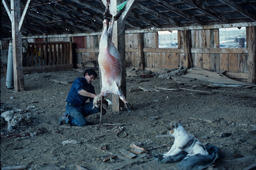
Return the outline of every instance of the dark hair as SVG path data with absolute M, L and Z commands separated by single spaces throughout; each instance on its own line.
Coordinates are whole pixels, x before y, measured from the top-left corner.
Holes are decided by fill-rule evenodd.
M 87 69 L 84 71 L 84 75 L 85 77 L 86 73 L 90 76 L 91 75 L 93 75 L 95 79 L 97 78 L 97 74 L 94 69 Z

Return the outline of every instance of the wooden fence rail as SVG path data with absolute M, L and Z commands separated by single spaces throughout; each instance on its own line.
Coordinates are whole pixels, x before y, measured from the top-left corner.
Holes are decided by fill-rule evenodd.
M 49 42 L 47 43 L 28 43 L 28 46 L 27 51 L 23 56 L 23 63 L 24 71 L 29 70 L 29 71 L 33 71 L 33 70 L 37 71 L 39 70 L 44 71 L 45 68 L 53 68 L 50 70 L 54 70 L 55 67 L 58 71 L 60 68 L 64 68 L 63 66 L 68 67 L 68 68 L 73 66 L 72 49 L 72 43 L 68 42 Z

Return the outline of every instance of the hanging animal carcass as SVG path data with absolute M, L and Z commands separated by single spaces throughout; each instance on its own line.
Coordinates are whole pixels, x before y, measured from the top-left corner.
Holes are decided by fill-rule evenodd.
M 103 26 L 103 31 L 100 39 L 98 60 L 101 76 L 101 92 L 98 96 L 94 98 L 94 106 L 97 105 L 97 104 L 101 97 L 106 95 L 108 93 L 118 95 L 125 105 L 128 111 L 128 103 L 120 87 L 121 86 L 122 72 L 122 64 L 120 59 L 120 55 L 118 51 L 114 45 L 112 41 L 113 24 L 117 18 L 113 16 L 110 22 L 110 16 L 109 12 L 108 7 L 104 15 Z

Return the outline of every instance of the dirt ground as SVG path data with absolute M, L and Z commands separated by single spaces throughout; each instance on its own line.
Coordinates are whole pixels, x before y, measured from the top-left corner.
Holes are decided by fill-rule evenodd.
M 81 72 L 73 71 L 25 74 L 25 91 L 17 93 L 5 87 L 5 77 L 1 76 L 1 113 L 10 110 L 23 116 L 22 121 L 8 133 L 5 121 L 1 118 L 1 167 L 18 166 L 23 166 L 27 169 L 57 170 L 94 169 L 104 170 L 109 169 L 162 169 L 177 169 L 176 163 L 162 164 L 155 160 L 154 156 L 168 151 L 173 143 L 173 138 L 158 136 L 167 134 L 168 124 L 172 121 L 179 121 L 187 131 L 194 135 L 204 144 L 209 143 L 218 147 L 221 151 L 220 159 L 209 169 L 243 169 L 256 163 L 256 86 L 220 87 L 209 86 L 211 82 L 183 76 L 178 76 L 171 79 L 162 79 L 155 76 L 145 76 L 141 74 L 131 74 L 127 79 L 127 97 L 133 108 L 132 112 L 122 111 L 114 114 L 109 108 L 107 114 L 103 116 L 101 128 L 99 124 L 99 114 L 91 116 L 87 119 L 97 124 L 78 128 L 66 125 L 58 126 L 58 120 L 65 109 L 65 100 L 73 80 L 77 77 L 83 76 Z M 132 143 L 144 148 L 147 152 L 135 155 L 135 158 L 128 158 L 122 151 L 129 151 Z M 99 92 L 99 78 L 94 83 L 97 92 Z

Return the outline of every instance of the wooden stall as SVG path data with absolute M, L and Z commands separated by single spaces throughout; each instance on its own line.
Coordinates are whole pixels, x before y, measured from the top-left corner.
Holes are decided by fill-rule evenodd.
M 73 67 L 72 46 L 71 42 L 38 42 L 36 43 L 28 43 L 28 48 L 25 54 L 23 54 L 23 60 L 24 72 L 37 72 L 52 71 L 56 71 L 71 68 Z

